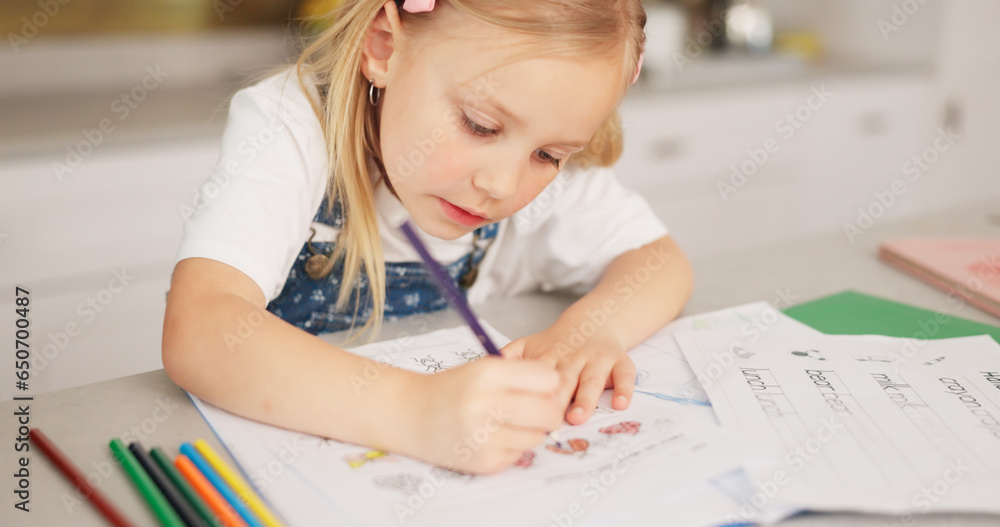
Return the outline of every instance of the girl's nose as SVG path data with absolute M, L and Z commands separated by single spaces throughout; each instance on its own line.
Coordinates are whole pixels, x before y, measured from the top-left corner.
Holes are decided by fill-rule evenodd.
M 473 177 L 473 185 L 478 188 L 486 192 L 492 199 L 501 200 L 509 197 L 515 194 L 517 189 L 523 167 L 516 163 L 506 162 L 508 163 L 499 163 L 481 170 Z

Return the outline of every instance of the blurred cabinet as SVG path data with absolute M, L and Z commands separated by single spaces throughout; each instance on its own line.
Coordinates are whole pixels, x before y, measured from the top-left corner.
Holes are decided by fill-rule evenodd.
M 0 310 L 12 313 L 14 285 L 31 290 L 31 328 L 32 364 L 31 393 L 35 394 L 161 368 L 160 348 L 165 300 L 176 251 L 182 234 L 183 206 L 191 204 L 195 190 L 213 169 L 219 154 L 218 135 L 160 141 L 127 147 L 107 146 L 97 150 L 61 180 L 53 173 L 52 162 L 57 153 L 3 161 L 0 176 L 4 205 L 0 210 L 0 232 L 6 235 L 0 242 L 0 285 L 6 293 L 0 296 Z M 0 337 L 11 342 L 13 323 L 0 327 Z M 10 399 L 9 386 L 0 393 L 1 399 Z
M 866 206 L 873 194 L 899 176 L 904 162 L 935 137 L 943 105 L 925 71 L 888 75 L 834 75 L 767 85 L 685 92 L 638 91 L 627 98 L 622 107 L 625 150 L 616 170 L 621 180 L 644 195 L 689 253 L 697 257 L 785 241 L 789 239 L 839 228 L 855 216 L 857 206 Z M 914 212 L 921 208 L 919 200 L 900 199 L 888 213 Z
M 11 312 L 15 284 L 31 290 L 33 366 L 31 390 L 34 394 L 162 368 L 160 348 L 166 292 L 183 228 L 184 213 L 192 206 L 196 189 L 210 175 L 217 161 L 230 94 L 273 65 L 286 63 L 285 32 L 264 28 L 251 30 L 208 32 L 186 35 L 140 35 L 33 41 L 20 51 L 0 52 L 0 98 L 4 119 L 0 127 L 0 285 L 0 311 Z M 0 339 L 11 342 L 13 325 L 0 325 Z M 0 390 L 0 397 L 9 398 L 10 385 Z M 140 11 L 154 9 L 155 5 L 134 7 Z

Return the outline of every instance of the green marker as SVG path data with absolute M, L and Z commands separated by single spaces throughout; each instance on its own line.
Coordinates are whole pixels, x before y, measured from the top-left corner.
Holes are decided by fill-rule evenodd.
M 166 527 L 186 527 L 182 520 L 173 509 L 162 493 L 129 450 L 119 438 L 115 438 L 110 441 L 109 445 L 115 457 L 125 470 L 147 502 L 162 525 Z
M 206 522 L 214 527 L 223 527 L 223 524 L 175 467 L 172 463 L 168 455 L 159 447 L 155 447 L 151 449 L 151 455 L 157 463 L 163 470 L 177 487 L 198 513 Z

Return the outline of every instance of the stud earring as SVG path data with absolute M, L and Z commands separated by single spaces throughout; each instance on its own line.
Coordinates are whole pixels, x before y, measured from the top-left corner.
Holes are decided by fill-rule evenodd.
M 370 84 L 368 98 L 371 105 L 374 106 L 379 102 L 381 92 L 379 88 L 375 87 L 373 79 L 369 79 Z

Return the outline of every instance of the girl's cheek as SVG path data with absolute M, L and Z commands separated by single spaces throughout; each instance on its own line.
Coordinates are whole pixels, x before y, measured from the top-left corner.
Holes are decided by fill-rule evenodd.
M 440 142 L 435 142 L 433 151 L 427 158 L 424 169 L 425 180 L 430 184 L 441 186 L 458 186 L 461 182 L 462 178 L 467 176 L 469 172 L 469 153 L 466 149 L 460 148 L 450 137 L 446 137 Z
M 512 215 L 527 206 L 545 190 L 554 178 L 547 179 L 539 178 L 530 179 L 528 183 L 523 185 L 518 191 L 516 200 L 511 205 L 511 209 L 507 215 Z

